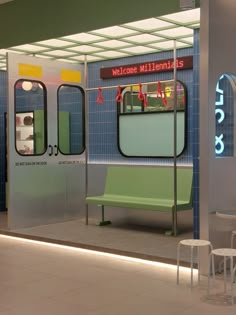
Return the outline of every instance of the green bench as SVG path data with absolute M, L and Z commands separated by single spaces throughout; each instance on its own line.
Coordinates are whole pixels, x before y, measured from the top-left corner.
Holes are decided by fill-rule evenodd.
M 99 225 L 103 225 L 111 223 L 110 221 L 104 221 L 104 206 L 109 206 L 157 211 L 172 213 L 172 230 L 174 226 L 174 172 L 173 167 L 166 167 L 120 166 L 108 166 L 104 194 L 97 196 L 90 196 L 86 198 L 86 203 L 101 206 L 102 214 L 102 220 Z M 192 168 L 180 168 L 178 167 L 176 172 L 177 174 L 177 200 L 176 207 L 177 211 L 190 210 L 192 207 Z

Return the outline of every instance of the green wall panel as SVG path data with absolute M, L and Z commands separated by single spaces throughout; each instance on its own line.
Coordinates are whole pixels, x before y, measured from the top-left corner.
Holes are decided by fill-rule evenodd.
M 35 154 L 42 154 L 45 150 L 45 139 L 44 135 L 45 129 L 44 119 L 45 111 L 43 110 L 35 110 L 34 113 L 34 124 L 35 142 Z
M 101 28 L 147 18 L 154 17 L 179 11 L 179 0 L 148 0 L 144 1 L 130 0 L 131 1 L 121 0 L 117 1 L 113 0 L 108 1 L 104 0 L 89 1 L 75 0 L 60 1 L 56 0 L 43 0 L 39 1 L 31 0 L 15 0 L 15 1 L 0 5 L 0 48 L 4 48 L 37 41 L 89 31 Z
M 59 150 L 64 154 L 70 154 L 70 134 L 69 129 L 70 131 L 69 120 L 69 112 L 61 112 L 60 110 L 59 115 L 59 124 L 58 128 L 59 136 Z

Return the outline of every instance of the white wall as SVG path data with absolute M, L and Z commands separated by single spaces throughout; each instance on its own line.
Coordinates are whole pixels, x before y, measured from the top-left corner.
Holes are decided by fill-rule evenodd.
M 215 158 L 215 107 L 216 85 L 219 78 L 223 73 L 231 73 L 236 74 L 236 44 L 235 40 L 236 28 L 235 18 L 236 4 L 236 0 L 201 0 L 201 7 L 200 53 L 200 237 L 204 239 L 210 239 L 215 247 L 230 246 L 229 241 L 229 234 L 233 227 L 232 222 L 216 219 L 214 212 L 219 209 L 236 209 L 236 157 L 220 158 Z M 235 230 L 236 228 L 236 219 L 235 221 Z

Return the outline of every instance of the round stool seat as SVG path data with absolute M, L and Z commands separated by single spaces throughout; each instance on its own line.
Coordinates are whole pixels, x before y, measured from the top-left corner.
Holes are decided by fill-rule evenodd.
M 181 240 L 180 243 L 181 245 L 192 246 L 206 246 L 211 245 L 210 241 L 197 239 L 184 239 L 186 240 Z
M 221 248 L 217 249 L 214 249 L 212 252 L 212 254 L 219 256 L 224 256 L 235 257 L 236 255 L 236 249 L 228 248 Z
M 220 210 L 216 211 L 216 216 L 226 219 L 236 219 L 236 210 Z

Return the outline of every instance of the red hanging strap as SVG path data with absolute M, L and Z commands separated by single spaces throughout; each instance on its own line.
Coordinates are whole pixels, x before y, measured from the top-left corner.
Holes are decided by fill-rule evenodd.
M 162 98 L 161 82 L 159 81 L 158 80 L 157 87 L 157 96 L 158 98 Z
M 139 89 L 138 98 L 141 102 L 142 101 L 144 100 L 144 96 L 142 92 L 142 85 L 143 84 L 139 83 Z
M 121 88 L 122 87 L 118 86 L 117 94 L 116 98 L 116 102 L 122 102 L 123 100 L 121 92 Z
M 167 104 L 167 100 L 165 91 L 162 91 L 162 102 L 165 107 Z
M 98 95 L 96 99 L 96 103 L 99 104 L 104 104 L 104 99 L 102 95 L 102 89 L 100 88 L 98 88 Z
M 144 93 L 143 96 L 143 106 L 146 107 L 148 106 L 147 93 Z

